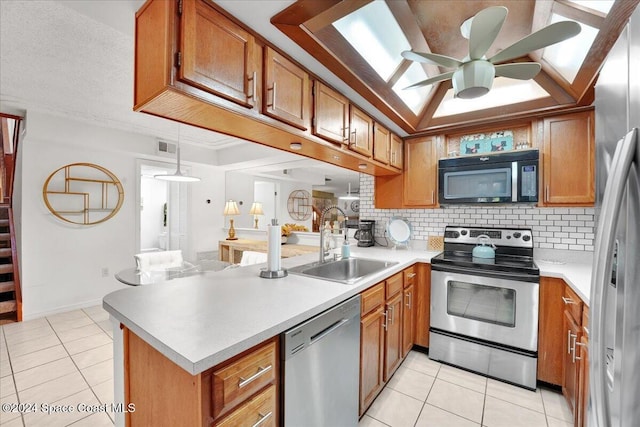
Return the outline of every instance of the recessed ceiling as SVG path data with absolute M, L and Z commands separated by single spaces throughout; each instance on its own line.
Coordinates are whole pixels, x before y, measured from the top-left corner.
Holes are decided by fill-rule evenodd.
M 591 104 L 593 99 L 593 89 L 599 69 L 630 15 L 638 4 L 638 0 L 599 1 L 561 0 L 483 0 L 473 1 L 451 0 L 355 0 L 351 2 L 300 0 L 272 18 L 272 23 L 375 106 L 409 134 L 432 132 L 495 120 L 524 117 Z M 416 70 L 414 61 L 398 60 L 400 52 L 404 49 L 449 56 L 461 60 L 469 54 L 469 41 L 461 33 L 461 24 L 481 11 L 491 6 L 504 6 L 509 10 L 505 22 L 486 54 L 488 58 L 544 27 L 559 21 L 575 21 L 583 28 L 580 35 L 545 49 L 540 49 L 508 62 L 539 62 L 542 67 L 541 72 L 524 86 L 520 80 L 505 78 L 495 86 L 496 93 L 473 99 L 463 105 L 466 100 L 451 99 L 451 80 L 445 80 L 423 88 L 421 93 L 405 96 L 399 87 L 454 70 L 442 66 L 421 64 L 422 70 Z M 360 40 L 364 33 L 370 42 Z

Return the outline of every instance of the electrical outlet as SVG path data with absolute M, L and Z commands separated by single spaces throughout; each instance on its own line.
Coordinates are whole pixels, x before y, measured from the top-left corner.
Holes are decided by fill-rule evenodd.
M 104 267 L 101 269 L 101 273 L 102 277 L 108 277 L 109 275 L 109 271 L 108 267 Z

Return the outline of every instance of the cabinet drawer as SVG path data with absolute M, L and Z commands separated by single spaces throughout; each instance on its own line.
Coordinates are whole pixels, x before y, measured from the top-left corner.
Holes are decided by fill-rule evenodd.
M 571 288 L 566 284 L 564 293 L 563 300 L 565 306 L 565 310 L 569 312 L 578 326 L 582 325 L 581 324 L 582 318 L 582 312 L 583 302 Z
M 385 283 L 381 282 L 368 289 L 361 294 L 361 315 L 365 316 L 364 315 L 370 312 L 384 303 L 385 299 Z
M 268 427 L 273 427 L 277 426 L 276 386 L 272 385 L 252 399 L 244 403 L 236 410 L 227 417 L 214 425 L 218 426 L 249 427 L 255 426 Z
M 404 277 L 404 287 L 405 289 L 412 285 L 414 285 L 416 281 L 417 275 L 415 266 L 411 266 L 403 271 Z
M 276 341 L 272 341 L 226 366 L 213 372 L 213 414 L 214 418 L 230 411 L 236 406 L 270 383 L 274 382 L 277 377 L 277 360 Z
M 403 273 L 401 272 L 392 276 L 386 280 L 386 292 L 385 296 L 387 300 L 392 297 L 403 289 Z

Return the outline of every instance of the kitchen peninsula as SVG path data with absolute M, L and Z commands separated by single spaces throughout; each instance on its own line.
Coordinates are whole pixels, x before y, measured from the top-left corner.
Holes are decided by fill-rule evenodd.
M 103 306 L 124 329 L 114 331 L 116 369 L 116 386 L 124 378 L 123 389 L 127 402 L 136 403 L 136 412 L 126 414 L 128 425 L 141 425 L 150 423 L 193 420 L 195 424 L 210 425 L 213 420 L 225 421 L 234 416 L 240 402 L 239 392 L 229 394 L 225 380 L 246 374 L 232 371 L 237 363 L 243 363 L 259 372 L 264 360 L 273 364 L 275 369 L 261 378 L 264 391 L 248 400 L 247 405 L 257 407 L 270 399 L 277 401 L 279 361 L 277 339 L 279 334 L 392 276 L 415 264 L 426 266 L 437 252 L 372 248 L 353 248 L 353 256 L 398 262 L 387 269 L 351 285 L 293 275 L 277 280 L 262 279 L 258 276 L 261 264 L 175 280 L 163 285 L 136 287 L 115 292 L 105 297 Z M 561 278 L 582 297 L 589 295 L 590 263 L 586 261 L 558 264 L 540 263 L 541 274 Z M 316 260 L 314 253 L 282 260 L 283 267 L 288 268 Z M 116 400 L 123 399 L 122 390 L 116 390 Z M 124 426 L 125 420 L 123 416 L 115 422 Z M 428 278 L 419 285 L 428 285 Z M 228 397 L 231 401 L 218 401 Z

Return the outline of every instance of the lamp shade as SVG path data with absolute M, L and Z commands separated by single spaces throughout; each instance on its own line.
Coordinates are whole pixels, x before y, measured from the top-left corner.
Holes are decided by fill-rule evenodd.
M 264 213 L 262 207 L 262 203 L 258 202 L 253 202 L 249 212 L 250 215 L 264 215 Z
M 240 214 L 238 206 L 236 202 L 232 200 L 230 200 L 225 203 L 225 206 L 223 214 L 225 216 L 229 216 L 238 215 Z

